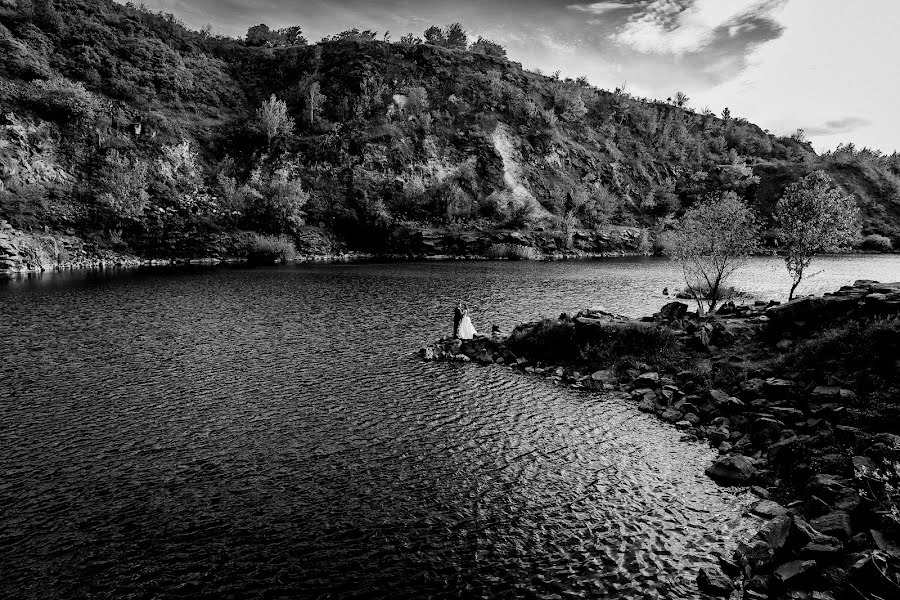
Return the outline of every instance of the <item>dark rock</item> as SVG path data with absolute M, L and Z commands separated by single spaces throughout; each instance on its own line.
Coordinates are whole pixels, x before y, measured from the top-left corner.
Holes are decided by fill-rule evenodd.
M 691 426 L 695 426 L 699 425 L 700 421 L 700 417 L 693 412 L 687 412 L 684 416 L 684 420 L 688 422 Z
M 758 571 L 770 565 L 774 559 L 774 552 L 767 542 L 761 539 L 757 539 L 746 542 L 739 542 L 736 554 L 743 570 L 745 574 L 749 576 L 753 571 Z
M 882 552 L 896 559 L 900 559 L 900 544 L 897 540 L 890 537 L 889 535 L 882 531 L 873 529 L 869 531 L 876 547 Z
M 878 467 L 875 462 L 867 456 L 852 456 L 851 461 L 855 473 L 876 472 Z
M 776 568 L 773 574 L 776 581 L 782 585 L 794 582 L 799 579 L 808 574 L 815 568 L 817 564 L 815 560 L 795 560 L 783 564 Z
M 829 386 L 816 386 L 810 394 L 810 398 L 814 401 L 821 402 L 832 401 L 840 398 L 840 388 Z
M 661 416 L 662 419 L 670 423 L 675 423 L 682 420 L 682 413 L 676 409 L 670 408 L 664 411 Z
M 835 499 L 843 490 L 849 486 L 849 482 L 842 478 L 829 474 L 817 474 L 810 478 L 806 487 L 809 492 L 823 498 L 831 500 Z
M 786 399 L 789 396 L 794 383 L 786 379 L 770 378 L 765 380 L 764 385 L 764 389 L 768 399 L 774 401 Z
M 680 302 L 670 302 L 662 307 L 660 310 L 659 315 L 662 319 L 668 320 L 683 319 L 687 312 L 688 308 L 687 304 Z
M 846 541 L 851 537 L 852 532 L 849 515 L 846 511 L 837 510 L 812 520 L 809 524 L 816 530 L 827 535 L 832 535 Z
M 659 383 L 659 374 L 655 372 L 648 372 L 640 375 L 633 381 L 634 388 L 656 388 Z
M 718 563 L 720 567 L 728 576 L 733 577 L 738 577 L 741 573 L 741 567 L 736 563 L 721 555 L 717 557 L 718 559 Z
M 610 369 L 606 370 L 598 370 L 591 374 L 590 379 L 595 383 L 603 384 L 608 383 L 613 384 L 618 383 L 618 379 L 615 374 L 613 370 Z
M 756 502 L 750 507 L 750 512 L 758 516 L 768 519 L 787 514 L 788 510 L 779 504 L 773 501 L 764 499 Z
M 803 546 L 811 542 L 816 541 L 824 537 L 822 533 L 818 531 L 802 518 L 796 515 L 792 515 L 791 527 L 789 535 L 789 543 L 795 547 Z
M 800 445 L 800 438 L 796 436 L 787 438 L 769 445 L 768 450 L 769 460 L 777 464 L 784 463 L 792 461 L 797 449 Z
M 756 420 L 753 426 L 753 432 L 751 436 L 752 441 L 759 446 L 764 446 L 769 445 L 780 440 L 783 428 L 781 423 L 774 419 L 764 417 Z
M 752 462 L 746 457 L 742 455 L 732 455 L 719 458 L 709 467 L 704 471 L 708 476 L 718 483 L 724 485 L 739 485 L 749 483 L 753 476 L 756 470 Z
M 763 487 L 757 486 L 751 486 L 750 491 L 758 497 L 764 499 L 768 499 L 771 495 L 769 491 Z
M 709 429 L 707 433 L 709 438 L 712 442 L 716 444 L 720 444 L 730 439 L 730 429 L 723 427 L 716 427 L 718 428 Z
M 832 536 L 822 536 L 804 545 L 800 550 L 801 556 L 823 560 L 832 559 L 838 554 L 843 551 L 843 542 Z
M 762 527 L 757 534 L 757 537 L 764 541 L 770 549 L 776 552 L 785 546 L 790 536 L 792 525 L 792 517 L 786 514 L 782 514 L 773 518 Z
M 703 591 L 717 597 L 728 597 L 734 588 L 731 580 L 718 566 L 705 566 L 701 568 L 697 578 L 698 587 Z

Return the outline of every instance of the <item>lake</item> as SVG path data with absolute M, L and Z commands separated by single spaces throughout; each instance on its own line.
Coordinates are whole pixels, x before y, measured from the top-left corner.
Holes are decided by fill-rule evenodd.
M 497 366 L 423 363 L 413 355 L 420 346 L 450 331 L 455 300 L 468 301 L 476 326 L 488 331 L 494 323 L 507 333 L 517 322 L 594 305 L 632 316 L 651 314 L 667 301 L 660 290 L 680 288 L 678 271 L 665 259 L 612 259 L 603 261 L 546 263 L 462 262 L 292 266 L 272 268 L 193 268 L 52 274 L 0 283 L 0 466 L 0 598 L 326 598 L 497 597 L 696 598 L 696 570 L 753 528 L 754 518 L 742 516 L 751 496 L 718 487 L 702 474 L 714 454 L 703 444 L 679 443 L 680 433 L 615 397 L 574 391 Z M 822 258 L 818 274 L 799 293 L 829 291 L 858 278 L 900 280 L 900 256 Z M 782 300 L 790 286 L 779 260 L 756 259 L 734 279 L 739 289 Z

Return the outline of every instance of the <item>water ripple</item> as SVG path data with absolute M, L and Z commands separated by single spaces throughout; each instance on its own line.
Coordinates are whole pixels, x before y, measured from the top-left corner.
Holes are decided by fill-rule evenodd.
M 739 517 L 745 499 L 719 489 L 701 475 L 711 453 L 703 446 L 678 443 L 678 433 L 618 398 L 581 393 L 498 367 L 425 364 L 409 353 L 447 328 L 446 309 L 458 295 L 470 295 L 480 324 L 496 322 L 506 328 L 524 318 L 591 304 L 625 305 L 653 292 L 665 275 L 653 270 L 631 299 L 597 292 L 595 265 L 427 265 L 310 267 L 265 270 L 221 269 L 46 277 L 0 288 L 0 334 L 4 359 L 0 365 L 0 596 L 12 598 L 321 598 L 498 597 L 695 598 L 695 571 L 748 525 Z M 622 281 L 640 278 L 623 262 Z

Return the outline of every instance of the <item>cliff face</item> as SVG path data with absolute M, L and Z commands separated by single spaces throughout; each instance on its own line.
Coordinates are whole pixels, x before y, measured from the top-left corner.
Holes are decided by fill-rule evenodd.
M 520 231 L 528 242 L 552 250 L 547 238 L 566 251 L 602 248 L 604 243 L 584 242 L 615 226 L 658 231 L 698 198 L 725 190 L 738 191 L 766 218 L 786 185 L 815 167 L 833 170 L 845 187 L 859 195 L 866 232 L 900 236 L 900 176 L 883 163 L 867 170 L 824 162 L 805 142 L 772 136 L 742 119 L 717 116 L 529 72 L 505 58 L 423 44 L 403 44 L 353 38 L 320 43 L 259 47 L 186 30 L 171 16 L 145 12 L 104 0 L 0 1 L 0 216 L 19 230 L 71 231 L 104 247 L 130 250 L 146 256 L 190 256 L 227 253 L 237 231 L 288 237 L 304 251 L 326 247 L 393 253 L 446 252 L 442 244 L 421 243 L 407 232 L 443 229 L 458 231 Z M 267 135 L 256 111 L 273 96 L 284 105 L 286 120 Z

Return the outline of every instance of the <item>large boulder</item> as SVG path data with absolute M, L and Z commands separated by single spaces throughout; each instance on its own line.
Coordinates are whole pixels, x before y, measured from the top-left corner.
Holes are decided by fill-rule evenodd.
M 659 314 L 660 319 L 669 320 L 683 319 L 686 314 L 688 309 L 688 305 L 684 303 L 675 301 L 668 303 L 661 308 Z
M 717 566 L 705 566 L 700 569 L 697 579 L 698 587 L 703 591 L 716 597 L 729 597 L 734 587 L 730 578 Z
M 709 467 L 704 471 L 708 476 L 721 485 L 741 485 L 748 484 L 751 480 L 756 470 L 752 462 L 746 457 L 742 455 L 723 456 L 718 459 Z
M 846 540 L 851 537 L 852 531 L 849 514 L 845 511 L 838 510 L 829 513 L 812 520 L 809 524 L 817 531 L 824 534 Z

